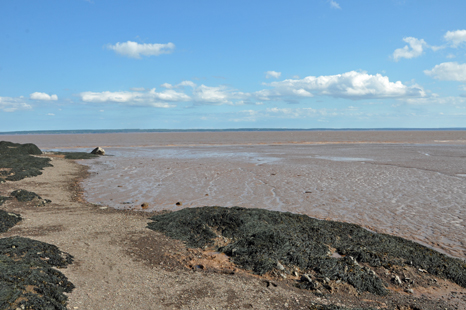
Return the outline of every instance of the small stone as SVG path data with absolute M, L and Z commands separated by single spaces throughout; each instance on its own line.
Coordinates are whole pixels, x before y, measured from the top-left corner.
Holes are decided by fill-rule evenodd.
M 178 206 L 181 206 L 183 204 L 180 202 L 176 202 L 177 207 Z
M 104 210 L 108 208 L 109 207 L 99 207 L 99 209 Z
M 293 276 L 298 277 L 299 275 L 297 271 L 293 271 L 292 275 L 293 273 Z
M 277 262 L 277 269 L 282 271 L 285 270 L 284 266 L 278 261 Z
M 311 283 L 313 282 L 311 278 L 310 279 L 309 275 L 305 274 L 301 276 L 301 281 L 306 281 Z
M 145 202 L 141 204 L 141 208 L 144 209 L 145 209 L 149 208 L 149 204 Z
M 392 280 L 395 284 L 400 285 L 402 283 L 398 275 L 395 275 L 392 279 Z
M 415 292 L 411 289 L 406 289 L 405 292 L 412 294 Z

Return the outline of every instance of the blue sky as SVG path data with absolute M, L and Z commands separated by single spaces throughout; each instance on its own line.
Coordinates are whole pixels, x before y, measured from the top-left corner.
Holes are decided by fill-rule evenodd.
M 0 131 L 88 129 L 119 129 L 274 128 L 419 128 L 466 127 L 466 1 L 400 0 L 214 1 L 195 1 L 43 0 L 1 0 L 0 5 Z

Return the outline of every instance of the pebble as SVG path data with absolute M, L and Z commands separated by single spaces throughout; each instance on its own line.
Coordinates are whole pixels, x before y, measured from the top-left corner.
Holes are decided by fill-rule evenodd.
M 400 285 L 402 283 L 398 275 L 395 275 L 392 279 L 392 281 L 396 284 Z
M 278 261 L 277 262 L 277 269 L 281 270 L 281 271 L 285 270 L 284 266 Z

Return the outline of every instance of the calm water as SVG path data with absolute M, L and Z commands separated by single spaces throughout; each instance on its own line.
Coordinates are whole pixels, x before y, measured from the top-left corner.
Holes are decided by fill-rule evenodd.
M 306 214 L 312 217 L 350 222 L 362 225 L 372 230 L 397 235 L 429 245 L 456 257 L 466 258 L 466 135 L 465 131 L 445 132 L 280 132 L 174 133 L 79 135 L 42 135 L 2 137 L 3 141 L 34 142 L 44 149 L 72 149 L 90 151 L 94 146 L 102 145 L 111 156 L 80 162 L 90 166 L 91 177 L 84 181 L 87 199 L 91 202 L 118 208 L 140 209 L 141 202 L 149 202 L 150 210 L 175 209 L 208 205 L 255 207 Z

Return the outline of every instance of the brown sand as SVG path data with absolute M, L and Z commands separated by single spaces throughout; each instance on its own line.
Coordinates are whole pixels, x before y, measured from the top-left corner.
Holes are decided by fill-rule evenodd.
M 77 287 L 69 296 L 69 309 L 287 309 L 308 309 L 313 302 L 385 308 L 395 304 L 412 304 L 416 302 L 424 309 L 465 309 L 466 299 L 466 289 L 442 281 L 428 289 L 415 289 L 414 295 L 403 293 L 384 298 L 366 294 L 358 295 L 346 286 L 336 287 L 335 294 L 319 297 L 306 290 L 300 290 L 292 286 L 294 279 L 281 280 L 257 277 L 238 270 L 222 255 L 194 250 L 188 250 L 179 242 L 171 240 L 146 228 L 148 214 L 115 210 L 90 204 L 82 200 L 79 181 L 88 174 L 84 166 L 54 156 L 52 163 L 54 167 L 46 168 L 43 175 L 14 182 L 7 182 L 0 187 L 0 194 L 6 195 L 15 189 L 26 189 L 37 193 L 45 199 L 51 199 L 52 203 L 44 207 L 40 207 L 8 200 L 1 208 L 22 214 L 23 221 L 6 233 L 1 233 L 0 237 L 19 235 L 54 244 L 64 251 L 74 255 L 75 262 L 62 271 Z M 402 273 L 412 271 L 402 269 Z M 425 292 L 429 296 L 421 298 Z

